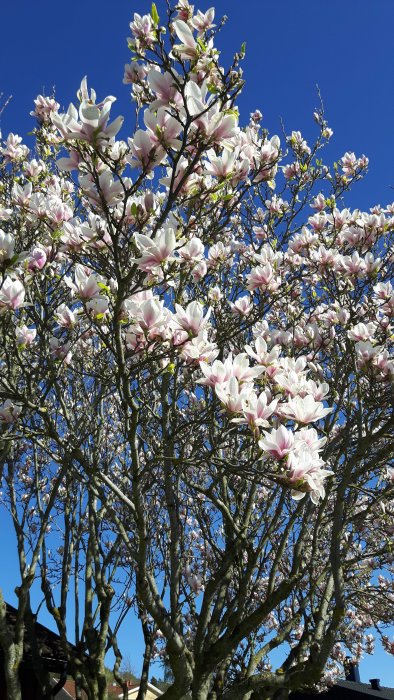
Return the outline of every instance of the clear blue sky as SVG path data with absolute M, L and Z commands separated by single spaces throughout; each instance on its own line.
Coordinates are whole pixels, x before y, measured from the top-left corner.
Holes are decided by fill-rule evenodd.
M 329 124 L 335 133 L 328 153 L 333 161 L 348 150 L 370 157 L 370 172 L 365 181 L 357 185 L 347 203 L 365 209 L 378 203 L 385 204 L 394 200 L 394 137 L 394 75 L 393 50 L 394 0 L 216 0 L 217 16 L 228 15 L 229 20 L 217 43 L 223 55 L 222 65 L 246 40 L 247 54 L 244 67 L 247 84 L 239 102 L 242 123 L 246 122 L 251 111 L 258 107 L 264 114 L 264 125 L 272 133 L 279 133 L 281 117 L 288 131 L 299 130 L 309 139 L 314 135 L 313 110 L 318 104 L 316 85 L 320 88 Z M 131 129 L 133 113 L 128 86 L 122 85 L 123 65 L 130 60 L 125 38 L 129 35 L 128 25 L 134 12 L 147 13 L 151 2 L 139 0 L 69 0 L 65 2 L 21 0 L 17 3 L 6 0 L 2 5 L 0 16 L 2 28 L 0 46 L 0 92 L 14 97 L 0 119 L 3 136 L 12 130 L 24 137 L 35 122 L 28 116 L 37 93 L 49 94 L 55 86 L 57 100 L 65 107 L 73 100 L 82 77 L 87 74 L 89 86 L 95 88 L 100 100 L 110 93 L 118 98 L 112 109 L 113 116 L 124 114 L 126 134 L 128 121 Z M 13 590 L 18 581 L 15 567 L 14 542 L 0 514 L 0 529 L 2 540 L 2 567 L 0 571 L 0 584 L 10 602 L 14 602 Z M 374 657 L 367 657 L 361 664 L 362 681 L 379 676 L 385 685 L 394 686 L 394 659 L 378 650 Z M 130 633 L 125 633 L 122 643 L 138 671 L 141 645 Z M 215 3 L 202 0 L 194 6 L 204 10 Z M 162 0 L 155 0 L 160 13 L 164 15 Z

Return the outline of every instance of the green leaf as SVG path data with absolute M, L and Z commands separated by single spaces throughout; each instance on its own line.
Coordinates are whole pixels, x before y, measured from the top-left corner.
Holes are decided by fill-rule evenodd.
M 159 15 L 155 4 L 153 1 L 151 9 L 151 16 L 155 26 L 158 26 L 159 24 Z
M 246 42 L 243 42 L 241 46 L 240 53 L 242 57 L 244 57 L 246 52 Z

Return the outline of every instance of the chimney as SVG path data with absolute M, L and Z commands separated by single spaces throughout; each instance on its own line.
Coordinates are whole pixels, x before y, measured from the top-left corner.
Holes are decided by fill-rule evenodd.
M 381 690 L 380 683 L 380 679 L 376 678 L 372 679 L 368 679 L 371 684 L 371 688 L 374 690 L 380 691 Z
M 360 676 L 358 664 L 352 661 L 351 657 L 346 657 L 345 664 L 344 663 L 345 671 L 345 677 L 347 681 L 356 682 L 360 683 Z

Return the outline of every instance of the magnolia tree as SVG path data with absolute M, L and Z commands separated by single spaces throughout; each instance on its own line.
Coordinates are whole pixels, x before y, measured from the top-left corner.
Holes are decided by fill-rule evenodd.
M 98 101 L 83 79 L 76 104 L 63 111 L 53 97 L 36 97 L 36 150 L 32 153 L 14 133 L 1 142 L 0 321 L 2 331 L 0 393 L 2 501 L 16 529 L 21 574 L 17 623 L 10 631 L 1 607 L 0 634 L 8 686 L 16 699 L 21 695 L 16 670 L 22 658 L 23 635 L 33 635 L 29 591 L 39 581 L 45 603 L 56 622 L 71 673 L 89 698 L 106 698 L 104 659 L 109 648 L 115 653 L 115 677 L 123 657 L 116 634 L 128 611 L 139 620 L 145 644 L 139 700 L 144 698 L 151 660 L 161 659 L 171 671 L 172 682 L 162 698 L 203 700 L 283 697 L 290 691 L 330 683 L 342 671 L 346 655 L 356 660 L 372 650 L 376 633 L 389 653 L 394 653 L 394 643 L 384 634 L 393 610 L 394 421 L 393 416 L 393 252 L 394 204 L 365 211 L 345 208 L 344 194 L 366 172 L 368 160 L 348 151 L 332 169 L 322 162 L 322 149 L 332 134 L 321 109 L 315 111 L 316 140 L 309 146 L 299 131 L 278 138 L 261 127 L 262 113 L 256 109 L 245 126 L 235 105 L 242 87 L 243 46 L 228 69 L 223 68 L 214 42 L 219 29 L 212 8 L 204 14 L 181 0 L 162 26 L 156 7 L 131 21 L 131 60 L 124 73 L 137 109 L 135 123 L 122 126 L 122 117 L 109 118 L 114 96 Z M 44 698 L 52 693 L 40 656 L 32 643 L 34 662 Z

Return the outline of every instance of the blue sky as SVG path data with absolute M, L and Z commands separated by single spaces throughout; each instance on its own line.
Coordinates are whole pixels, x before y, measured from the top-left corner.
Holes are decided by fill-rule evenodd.
M 247 53 L 244 65 L 246 86 L 239 102 L 242 123 L 246 123 L 250 112 L 258 107 L 264 114 L 263 124 L 272 133 L 280 133 L 282 118 L 287 131 L 298 130 L 311 139 L 315 131 L 312 115 L 318 101 L 316 85 L 320 88 L 328 121 L 335 133 L 325 158 L 335 160 L 348 150 L 366 154 L 370 160 L 370 171 L 364 182 L 358 184 L 347 200 L 348 205 L 365 209 L 379 203 L 383 205 L 394 200 L 394 137 L 394 71 L 392 41 L 394 18 L 394 0 L 243 0 L 216 0 L 217 16 L 228 15 L 229 20 L 218 41 L 218 46 L 222 51 L 222 65 L 246 41 Z M 82 77 L 87 74 L 89 86 L 95 88 L 100 100 L 110 93 L 118 98 L 112 110 L 113 117 L 124 114 L 125 125 L 122 135 L 127 135 L 127 123 L 132 129 L 133 113 L 128 86 L 122 85 L 123 65 L 130 60 L 125 38 L 130 35 L 128 26 L 134 12 L 147 13 L 151 3 L 140 0 L 70 0 L 66 3 L 55 3 L 51 0 L 8 2 L 1 7 L 2 35 L 0 45 L 0 93 L 14 96 L 0 119 L 3 136 L 12 131 L 25 137 L 35 123 L 29 114 L 37 93 L 50 94 L 55 86 L 57 100 L 65 107 L 73 100 Z M 18 581 L 13 539 L 4 520 L 0 515 L 0 531 L 2 535 L 2 567 L 0 571 L 0 584 L 11 603 L 14 599 L 13 590 Z M 373 657 L 367 657 L 361 664 L 362 681 L 379 676 L 384 684 L 394 686 L 394 660 L 379 650 Z M 122 643 L 137 672 L 141 648 L 132 628 L 124 636 Z M 194 6 L 204 10 L 213 3 L 203 0 Z M 164 14 L 161 0 L 156 1 L 159 13 Z

